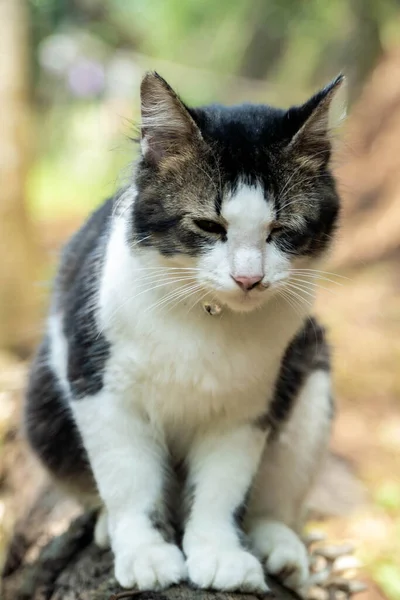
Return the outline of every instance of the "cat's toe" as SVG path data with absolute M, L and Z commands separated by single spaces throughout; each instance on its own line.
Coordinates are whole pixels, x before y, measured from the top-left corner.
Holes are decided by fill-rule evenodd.
M 304 545 L 297 535 L 290 529 L 282 523 L 270 522 L 264 522 L 252 536 L 257 551 L 262 557 L 268 573 L 280 579 L 284 585 L 298 592 L 302 592 L 306 588 L 309 578 L 309 563 L 307 551 Z
M 225 591 L 243 591 L 264 592 L 268 591 L 261 564 L 252 554 L 240 549 L 220 551 L 209 548 L 205 548 L 192 552 L 188 558 L 187 563 L 189 578 L 193 584 L 201 588 L 210 588 Z
M 306 587 L 309 576 L 309 570 L 307 553 L 303 545 L 300 543 L 292 543 L 288 545 L 279 545 L 274 548 L 266 560 L 266 569 L 271 575 L 275 576 L 281 580 L 283 584 L 292 589 L 300 592 Z
M 186 568 L 184 558 L 181 552 L 176 546 L 164 542 L 142 547 L 137 550 L 131 556 L 129 552 L 115 557 L 115 575 L 117 580 L 122 587 L 127 588 L 136 587 L 140 590 L 155 590 L 164 589 L 185 579 L 186 575 Z

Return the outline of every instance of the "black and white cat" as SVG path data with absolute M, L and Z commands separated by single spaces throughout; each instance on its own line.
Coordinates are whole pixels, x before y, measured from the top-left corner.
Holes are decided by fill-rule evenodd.
M 224 590 L 267 590 L 262 565 L 291 588 L 303 589 L 308 577 L 307 553 L 298 535 L 308 493 L 328 444 L 332 409 L 329 355 L 323 331 L 310 314 L 315 288 L 316 262 L 330 245 L 339 210 L 339 200 L 329 165 L 332 148 L 329 133 L 332 102 L 344 79 L 339 77 L 303 105 L 285 111 L 262 105 L 187 107 L 159 75 L 147 73 L 141 87 L 141 152 L 131 185 L 100 207 L 66 246 L 56 282 L 44 339 L 31 370 L 26 403 L 26 432 L 31 445 L 57 481 L 86 503 L 102 507 L 94 536 L 101 547 L 110 542 L 115 558 L 115 575 L 122 587 L 162 588 L 187 578 L 196 586 Z

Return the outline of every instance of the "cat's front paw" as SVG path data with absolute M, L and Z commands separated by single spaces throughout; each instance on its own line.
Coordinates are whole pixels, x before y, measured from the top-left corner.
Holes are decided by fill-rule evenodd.
M 241 549 L 225 549 L 215 548 L 210 544 L 193 550 L 188 554 L 187 563 L 188 575 L 191 582 L 198 587 L 226 591 L 240 591 L 263 592 L 268 591 L 261 564 L 252 554 Z
M 266 520 L 260 522 L 250 533 L 250 538 L 257 553 L 261 556 L 266 567 L 267 572 L 281 580 L 284 585 L 300 593 L 304 591 L 307 585 L 309 577 L 309 563 L 307 551 L 304 545 L 297 535 L 292 530 L 282 523 Z
M 175 545 L 164 542 L 160 542 L 142 546 L 130 552 L 128 548 L 116 553 L 115 560 L 115 576 L 119 584 L 125 588 L 131 588 L 136 586 L 140 590 L 155 590 L 164 589 L 185 579 L 186 575 L 186 568 L 184 558 L 181 552 Z

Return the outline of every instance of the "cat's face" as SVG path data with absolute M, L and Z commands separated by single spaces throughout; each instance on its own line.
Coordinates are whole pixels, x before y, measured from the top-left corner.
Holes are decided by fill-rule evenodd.
M 189 290 L 210 291 L 216 300 L 237 311 L 248 311 L 260 306 L 277 291 L 288 285 L 296 267 L 307 268 L 328 247 L 337 220 L 339 201 L 328 165 L 331 149 L 328 134 L 328 118 L 332 97 L 342 81 L 337 80 L 302 106 L 285 111 L 261 105 L 247 105 L 227 108 L 220 105 L 188 110 L 161 77 L 149 74 L 142 84 L 142 158 L 137 169 L 136 184 L 139 192 L 134 205 L 133 222 L 135 240 L 144 247 L 151 247 L 162 265 L 171 267 L 171 276 L 187 285 Z

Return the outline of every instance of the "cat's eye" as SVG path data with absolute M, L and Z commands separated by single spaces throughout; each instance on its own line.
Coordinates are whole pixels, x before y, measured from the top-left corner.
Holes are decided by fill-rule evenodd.
M 270 231 L 267 237 L 266 242 L 268 243 L 273 239 L 274 235 L 282 231 L 283 227 L 283 226 L 278 223 L 274 223 L 271 227 Z
M 201 219 L 199 220 L 194 220 L 195 225 L 200 229 L 208 233 L 216 235 L 225 236 L 226 234 L 226 230 L 224 226 L 217 222 L 210 220 Z

